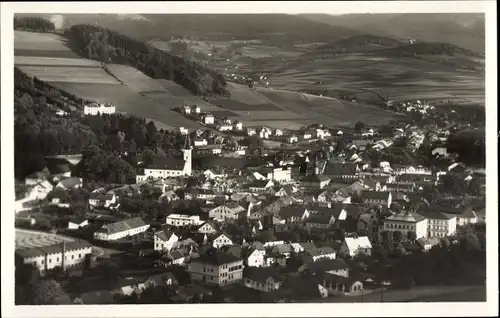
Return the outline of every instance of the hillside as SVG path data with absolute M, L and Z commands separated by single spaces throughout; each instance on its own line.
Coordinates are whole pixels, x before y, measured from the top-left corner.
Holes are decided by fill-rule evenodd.
M 324 14 L 304 14 L 299 16 L 305 19 L 326 24 L 332 26 L 340 26 L 360 32 L 381 36 L 393 37 L 402 40 L 415 39 L 428 42 L 438 42 L 447 43 L 472 50 L 479 53 L 484 53 L 485 47 L 485 21 L 484 14 L 468 13 L 446 13 L 426 14 L 413 13 L 411 14 L 357 14 L 339 15 L 335 16 Z
M 75 25 L 65 32 L 65 36 L 69 39 L 69 45 L 75 49 L 80 55 L 103 62 L 129 65 L 156 79 L 166 79 L 174 81 L 197 95 L 227 95 L 226 82 L 221 74 L 198 64 L 170 54 L 155 48 L 145 43 L 138 41 L 114 31 L 90 25 Z
M 431 55 L 459 56 L 477 57 L 481 57 L 481 55 L 470 50 L 459 47 L 451 44 L 443 43 L 419 42 L 412 44 L 404 44 L 397 47 L 385 49 L 378 51 L 376 53 L 391 56 L 408 56 Z

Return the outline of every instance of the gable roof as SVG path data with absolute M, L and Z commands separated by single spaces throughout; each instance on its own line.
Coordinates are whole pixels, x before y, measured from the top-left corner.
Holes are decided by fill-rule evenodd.
M 331 180 L 332 179 L 324 175 L 309 175 L 311 176 L 307 176 L 301 181 L 306 182 L 322 182 Z
M 371 242 L 367 236 L 362 236 L 356 238 L 350 237 L 346 237 L 344 240 L 349 251 L 355 251 L 359 249 L 360 247 L 361 249 L 368 248 L 372 248 Z
M 382 191 L 363 191 L 362 190 L 361 195 L 363 199 L 382 200 L 387 200 L 389 195 L 392 192 Z
M 174 232 L 166 228 L 162 229 L 164 230 L 155 233 L 155 235 L 163 241 L 168 241 L 174 233 Z
M 279 215 L 284 218 L 297 217 L 302 217 L 306 209 L 305 207 L 301 206 L 284 206 L 286 207 L 282 207 L 279 211 Z
M 356 168 L 359 166 L 355 163 L 331 162 L 331 161 L 326 164 L 324 172 L 325 175 L 355 175 L 356 173 Z
M 147 225 L 142 218 L 138 217 L 134 217 L 136 218 L 132 218 L 105 225 L 99 230 L 98 231 L 102 233 L 103 232 L 109 234 L 117 233 L 132 229 L 138 228 Z
M 69 177 L 71 178 L 66 178 L 59 181 L 61 182 L 58 182 L 66 188 L 72 188 L 78 186 L 82 184 L 82 180 L 81 178 L 73 177 Z
M 201 256 L 196 259 L 192 260 L 192 262 L 196 262 L 205 264 L 214 265 L 221 265 L 229 263 L 236 262 L 241 260 L 242 259 L 231 254 L 220 251 L 209 250 L 206 254 L 199 255 Z
M 422 216 L 421 215 L 409 212 L 406 212 L 402 213 L 394 214 L 386 218 L 386 220 L 392 221 L 403 222 L 418 222 L 422 221 L 426 218 Z
M 275 282 L 283 282 L 284 280 L 278 272 L 273 268 L 248 267 L 245 271 L 243 277 L 249 279 L 253 281 L 265 283 L 266 282 L 268 278 L 272 278 Z
M 145 167 L 148 169 L 171 170 L 183 170 L 185 162 L 183 159 L 177 158 L 167 158 L 165 159 L 158 159 L 154 161 L 150 164 Z

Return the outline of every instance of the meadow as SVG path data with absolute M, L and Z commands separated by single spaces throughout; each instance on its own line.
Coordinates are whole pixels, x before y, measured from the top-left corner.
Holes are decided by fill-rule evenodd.
M 118 78 L 121 82 L 132 90 L 138 93 L 140 92 L 159 91 L 164 91 L 164 88 L 155 80 L 147 76 L 143 73 L 136 69 L 126 65 L 110 64 L 105 65 L 113 75 Z
M 36 77 L 41 80 L 49 82 L 53 82 L 82 83 L 109 84 L 120 84 L 117 80 L 107 74 L 103 69 L 91 67 L 69 66 L 57 66 L 51 65 L 45 66 L 39 65 L 35 66 L 31 65 L 19 65 L 19 68 L 28 75 L 32 77 Z

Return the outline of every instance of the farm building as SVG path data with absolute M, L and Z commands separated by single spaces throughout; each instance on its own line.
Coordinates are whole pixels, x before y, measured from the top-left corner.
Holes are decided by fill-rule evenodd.
M 247 134 L 248 136 L 252 136 L 256 135 L 256 129 L 254 128 L 247 128 Z
M 291 135 L 286 138 L 287 143 L 294 144 L 292 143 L 297 143 L 298 141 L 298 137 L 294 135 Z
M 243 130 L 243 125 L 241 121 L 235 121 L 234 125 L 234 129 L 239 131 Z
M 101 228 L 94 233 L 94 239 L 104 241 L 112 241 L 116 240 L 130 236 L 136 235 L 144 232 L 151 226 L 145 223 L 141 218 L 137 217 L 120 221 L 102 226 Z

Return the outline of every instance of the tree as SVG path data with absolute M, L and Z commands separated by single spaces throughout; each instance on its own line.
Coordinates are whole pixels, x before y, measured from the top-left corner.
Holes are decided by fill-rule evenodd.
M 108 281 L 109 283 L 113 283 L 118 279 L 120 271 L 120 268 L 117 263 L 113 262 L 106 262 L 101 266 L 102 276 L 105 277 Z
M 410 231 L 407 233 L 407 237 L 409 241 L 413 242 L 417 239 L 417 235 L 414 231 Z
M 365 128 L 365 124 L 363 122 L 359 121 L 355 124 L 354 129 L 356 130 L 354 131 L 360 132 Z
M 401 240 L 403 236 L 402 232 L 400 231 L 395 231 L 393 232 L 394 240 L 397 243 L 401 242 Z
M 42 280 L 37 282 L 32 285 L 31 292 L 31 303 L 34 305 L 48 305 L 53 304 L 55 299 L 60 296 L 63 295 L 63 291 L 60 285 L 57 281 L 51 279 L 49 280 Z

